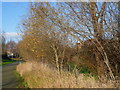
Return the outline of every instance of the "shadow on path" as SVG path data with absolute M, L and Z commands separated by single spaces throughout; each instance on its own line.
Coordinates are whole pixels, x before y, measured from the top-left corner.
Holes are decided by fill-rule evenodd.
M 16 67 L 20 62 L 21 64 L 21 61 L 16 61 L 16 62 L 2 66 L 2 88 L 16 88 L 19 83 L 19 77 L 18 79 L 15 73 Z M 0 68 L 1 68 L 1 67 L 0 66 Z

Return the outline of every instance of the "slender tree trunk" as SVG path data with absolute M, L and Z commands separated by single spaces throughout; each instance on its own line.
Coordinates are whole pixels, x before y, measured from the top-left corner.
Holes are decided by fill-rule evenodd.
M 63 63 L 65 52 L 65 46 L 62 53 L 61 63 L 60 68 L 60 72 L 62 72 L 63 67 Z
M 105 71 L 105 65 L 103 61 L 102 59 L 101 61 L 101 56 L 99 52 L 97 50 L 95 53 L 97 65 L 97 72 L 101 80 L 103 80 L 105 77 L 105 73 L 106 69 Z
M 109 71 L 109 73 L 108 73 L 111 79 L 114 80 L 115 80 L 112 70 L 110 66 L 109 60 L 106 52 L 104 48 L 101 43 L 102 43 L 102 40 L 98 41 L 99 43 L 98 44 L 100 45 L 97 45 L 99 49 L 99 51 L 101 55 L 100 59 L 102 56 L 102 62 L 105 62 L 103 64 L 106 66 L 104 67 L 106 72 L 108 69 Z
M 53 47 L 54 52 L 55 56 L 56 61 L 55 59 L 56 62 L 56 66 L 59 74 L 60 69 L 59 68 L 59 61 L 58 63 L 59 60 L 57 50 L 54 44 L 53 46 Z
M 103 44 L 105 42 L 101 42 L 103 41 L 102 38 L 103 31 L 102 33 L 103 29 L 103 24 L 104 16 L 103 18 L 106 6 L 106 2 L 103 3 L 100 11 L 98 16 L 95 14 L 97 14 L 97 10 L 95 9 L 97 5 L 96 4 L 95 2 L 90 2 L 89 5 L 90 9 L 89 9 L 91 14 L 93 27 L 94 31 L 94 37 L 97 43 L 96 42 L 96 47 L 97 49 L 95 53 L 96 57 L 97 65 L 97 70 L 98 74 L 101 78 L 105 77 L 105 74 L 107 70 L 108 69 L 109 70 L 109 74 L 112 80 L 113 78 L 114 80 L 114 76 L 110 67 L 109 61 L 105 50 L 104 51 Z M 100 19 L 100 22 L 97 20 Z M 106 66 L 107 68 L 106 70 Z

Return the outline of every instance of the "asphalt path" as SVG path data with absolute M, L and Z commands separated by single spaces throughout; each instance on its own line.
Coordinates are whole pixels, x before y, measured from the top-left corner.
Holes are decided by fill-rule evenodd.
M 2 76 L 2 80 L 0 80 L 0 81 L 2 81 L 2 82 L 0 82 L 0 85 L 2 86 L 2 88 L 16 88 L 19 83 L 19 78 L 16 76 L 15 71 L 16 71 L 16 66 L 20 63 L 21 63 L 21 61 L 16 61 L 16 62 L 10 64 L 8 64 L 1 67 L 0 65 L 0 70 L 2 70 L 2 74 L 0 74 Z M 2 68 L 2 69 L 1 68 Z

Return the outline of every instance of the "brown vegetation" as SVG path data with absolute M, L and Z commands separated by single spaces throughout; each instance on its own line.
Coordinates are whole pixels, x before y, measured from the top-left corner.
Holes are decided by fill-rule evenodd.
M 76 77 L 75 74 L 69 73 L 71 72 L 66 72 L 62 71 L 62 73 L 58 75 L 57 71 L 56 70 L 49 67 L 49 65 L 41 63 L 33 62 L 28 62 L 21 64 L 17 66 L 17 70 L 25 80 L 27 83 L 29 88 L 116 88 L 115 84 L 117 83 L 110 81 L 108 81 L 104 83 L 100 82 L 96 80 L 95 79 L 95 78 L 91 76 L 87 77 L 82 74 L 78 74 L 76 79 Z
M 91 70 L 92 75 L 93 74 L 97 74 L 100 78 L 98 78 L 102 81 L 107 78 L 108 80 L 112 80 L 115 81 L 116 77 L 120 77 L 120 51 L 119 32 L 120 32 L 117 25 L 118 23 L 118 19 L 114 16 L 119 16 L 118 3 L 110 3 L 102 2 L 104 3 L 90 2 L 81 2 L 77 3 L 73 2 L 53 3 L 45 3 L 41 2 L 39 3 L 31 3 L 30 6 L 30 11 L 28 17 L 23 21 L 21 25 L 23 34 L 22 39 L 18 44 L 18 46 L 19 52 L 22 58 L 27 61 L 35 61 L 44 63 L 48 63 L 53 66 L 51 67 L 57 68 L 57 72 L 60 74 L 64 69 L 69 68 L 69 62 L 73 63 L 77 68 L 77 66 L 82 67 L 86 67 Z

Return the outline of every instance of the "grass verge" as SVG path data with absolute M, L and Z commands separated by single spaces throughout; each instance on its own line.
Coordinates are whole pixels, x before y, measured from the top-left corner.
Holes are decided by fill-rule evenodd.
M 29 89 L 28 86 L 23 77 L 21 77 L 21 75 L 16 71 L 14 71 L 15 74 L 19 82 L 18 86 L 15 88 L 24 88 Z
M 9 64 L 17 61 L 14 60 L 4 59 L 3 58 L 1 63 L 0 61 L 0 66 L 3 65 Z

